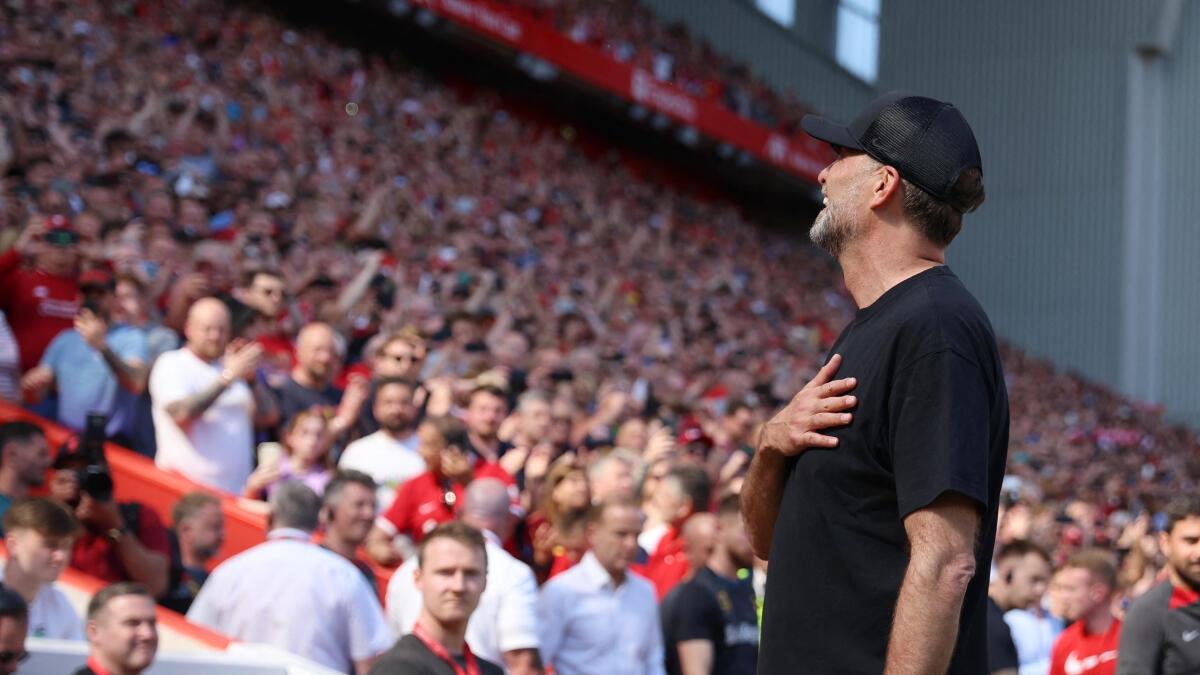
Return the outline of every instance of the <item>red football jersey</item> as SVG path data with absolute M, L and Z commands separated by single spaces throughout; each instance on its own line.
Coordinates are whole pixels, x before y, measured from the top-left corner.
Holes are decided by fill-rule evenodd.
M 53 276 L 44 272 L 20 268 L 20 255 L 12 248 L 0 256 L 0 310 L 4 311 L 20 350 L 20 366 L 22 373 L 37 366 L 47 346 L 62 331 L 72 328 L 80 307 L 78 282 L 73 278 Z
M 440 524 L 454 519 L 457 509 L 461 505 L 465 485 L 452 482 L 446 485 L 431 472 L 425 472 L 404 483 L 397 492 L 394 500 L 381 517 L 395 529 L 395 534 L 405 534 L 418 544 L 428 532 Z M 481 462 L 474 467 L 474 478 L 496 478 L 512 488 L 515 484 L 513 478 L 496 464 Z M 447 488 L 454 494 L 453 500 L 447 496 Z
M 1117 663 L 1121 621 L 1115 618 L 1108 630 L 1101 634 L 1086 633 L 1085 621 L 1077 621 L 1061 633 L 1053 648 L 1049 675 L 1114 675 Z

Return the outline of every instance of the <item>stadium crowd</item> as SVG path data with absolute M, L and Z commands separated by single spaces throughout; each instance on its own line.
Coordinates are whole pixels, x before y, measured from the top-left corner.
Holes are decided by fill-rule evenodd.
M 661 81 L 672 83 L 697 98 L 716 102 L 739 115 L 789 135 L 800 134 L 799 121 L 809 110 L 792 91 L 780 92 L 751 71 L 750 67 L 718 51 L 705 39 L 691 34 L 682 22 L 666 22 L 638 0 L 620 0 L 608 2 L 588 2 L 577 0 L 502 0 L 507 4 L 521 7 L 576 42 L 597 47 L 616 60 L 641 68 Z
M 374 564 L 414 566 L 425 535 L 454 519 L 485 532 L 489 582 L 466 640 L 477 653 L 518 673 L 553 664 L 561 673 L 681 667 L 675 644 L 711 641 L 728 672 L 753 672 L 754 610 L 767 567 L 749 557 L 734 498 L 753 451 L 756 426 L 807 381 L 855 310 L 830 263 L 797 238 L 757 229 L 732 204 L 641 180 L 615 153 L 593 158 L 552 127 L 509 113 L 492 92 L 455 90 L 389 53 L 364 51 L 244 5 L 208 0 L 110 3 L 34 0 L 0 9 L 0 396 L 81 433 L 52 460 L 36 428 L 14 422 L 0 428 L 0 503 L 11 553 L 6 578 L 44 613 L 60 566 L 37 563 L 55 554 L 105 581 L 136 581 L 166 605 L 235 636 L 282 644 L 340 669 L 366 668 L 422 611 L 405 574 L 394 575 L 384 611 L 375 595 L 347 591 L 331 606 L 330 589 L 354 587 L 348 567 L 374 580 Z M 1012 411 L 1012 445 L 998 546 L 1036 546 L 1051 567 L 1067 569 L 1080 551 L 1098 546 L 1121 560 L 1114 605 L 1120 609 L 1166 575 L 1167 500 L 1195 490 L 1200 460 L 1194 431 L 1165 422 L 1161 414 L 1011 348 L 1004 349 Z M 220 508 L 203 492 L 181 501 L 170 524 L 102 489 L 102 459 L 87 453 L 89 413 L 103 414 L 106 435 L 212 491 L 268 501 L 273 517 L 268 543 L 236 559 L 243 573 L 213 572 L 220 593 L 203 591 L 220 539 Z M 706 81 L 716 55 L 631 3 L 532 3 L 581 40 L 601 40 L 626 61 L 672 55 L 665 74 L 687 87 L 748 106 L 759 85 Z M 298 560 L 286 602 L 329 609 L 330 635 L 279 634 L 244 624 L 259 610 L 246 585 L 283 567 Z M 1011 610 L 1035 610 L 1051 598 L 1044 587 L 1002 604 Z M 710 611 L 710 595 L 735 596 L 737 612 Z M 637 622 L 662 601 L 663 630 Z M 50 471 L 46 501 L 29 500 Z M 631 617 L 626 623 L 599 620 L 605 610 Z M 326 551 L 298 548 L 316 533 Z

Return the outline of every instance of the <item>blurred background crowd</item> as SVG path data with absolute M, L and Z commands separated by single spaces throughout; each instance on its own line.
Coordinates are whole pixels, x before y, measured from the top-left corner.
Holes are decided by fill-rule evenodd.
M 368 476 L 374 497 L 335 531 L 331 545 L 368 573 L 403 562 L 430 527 L 456 516 L 467 484 L 486 477 L 504 484 L 515 519 L 503 537 L 506 550 L 532 568 L 539 584 L 574 566 L 588 549 L 582 530 L 589 505 L 615 495 L 636 499 L 645 517 L 636 557 L 663 596 L 706 554 L 685 551 L 684 523 L 739 490 L 759 424 L 809 380 L 855 309 L 833 264 L 808 246 L 801 222 L 792 233 L 759 227 L 730 202 L 641 177 L 617 154 L 588 153 L 556 126 L 509 109 L 495 92 L 454 86 L 398 57 L 290 24 L 263 7 L 207 0 L 68 3 L 28 0 L 4 5 L 0 32 L 0 397 L 80 432 L 80 442 L 52 462 L 4 448 L 0 488 L 7 503 L 37 491 L 36 473 L 52 470 L 51 496 L 69 504 L 96 541 L 130 524 L 145 548 L 112 564 L 90 559 L 77 539 L 73 563 L 109 579 L 134 578 L 183 611 L 206 574 L 191 533 L 165 532 L 205 511 L 204 499 L 182 507 L 178 523 L 159 523 L 150 513 L 120 513 L 88 479 L 87 426 L 213 491 L 266 501 L 284 481 L 300 481 L 320 495 L 352 469 Z M 1165 421 L 1160 410 L 1133 402 L 1011 347 L 1003 355 L 1012 407 L 1012 437 L 999 544 L 1032 540 L 1059 565 L 1081 548 L 1100 547 L 1121 558 L 1120 592 L 1131 598 L 1159 579 L 1165 561 L 1157 545 L 1168 497 L 1195 490 L 1200 461 L 1195 431 Z M 791 130 L 804 108 L 631 0 L 598 3 L 517 1 L 569 35 L 765 124 Z M 761 587 L 764 564 L 746 578 Z

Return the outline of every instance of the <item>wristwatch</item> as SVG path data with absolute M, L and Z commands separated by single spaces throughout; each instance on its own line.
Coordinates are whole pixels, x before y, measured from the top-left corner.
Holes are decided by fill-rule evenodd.
M 109 540 L 115 543 L 119 540 L 126 534 L 127 530 L 123 527 L 115 527 L 107 531 L 106 536 Z

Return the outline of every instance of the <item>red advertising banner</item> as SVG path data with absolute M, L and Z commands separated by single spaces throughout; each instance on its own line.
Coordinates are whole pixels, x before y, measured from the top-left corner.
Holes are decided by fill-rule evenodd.
M 764 162 L 815 183 L 819 171 L 832 160 L 832 153 L 826 145 L 808 137 L 787 137 L 739 115 L 714 102 L 697 98 L 670 83 L 660 81 L 650 73 L 617 60 L 593 46 L 575 42 L 551 27 L 536 20 L 519 9 L 496 4 L 490 0 L 412 0 L 415 4 L 480 35 L 541 59 L 578 79 L 662 114 L 707 136 L 745 151 Z

